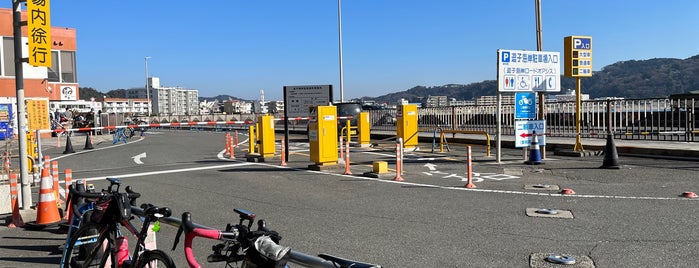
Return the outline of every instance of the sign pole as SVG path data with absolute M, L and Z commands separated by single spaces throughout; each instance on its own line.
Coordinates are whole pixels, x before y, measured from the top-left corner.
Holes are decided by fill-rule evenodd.
M 537 49 L 539 51 L 543 51 L 542 25 L 541 6 L 541 0 L 535 0 L 536 20 Z M 545 92 L 543 91 L 538 93 L 539 100 L 538 119 L 541 120 L 546 120 L 545 105 Z M 546 148 L 544 145 L 541 149 L 542 158 L 546 159 Z
M 577 132 L 576 138 L 576 142 L 574 147 L 574 151 L 581 152 L 583 151 L 583 149 L 581 141 L 581 79 L 580 77 L 576 77 L 576 134 Z
M 25 59 L 22 56 L 21 15 L 21 5 L 22 1 L 14 0 L 13 5 L 14 10 L 13 15 L 13 30 L 15 61 L 15 78 L 16 90 L 18 131 L 20 167 L 20 174 L 22 205 L 22 210 L 28 210 L 32 203 L 32 199 L 29 176 L 27 168 L 28 167 L 27 156 L 27 137 L 26 133 L 27 129 L 26 108 L 25 104 L 24 91 L 23 63 Z M 41 138 L 37 136 L 37 139 Z

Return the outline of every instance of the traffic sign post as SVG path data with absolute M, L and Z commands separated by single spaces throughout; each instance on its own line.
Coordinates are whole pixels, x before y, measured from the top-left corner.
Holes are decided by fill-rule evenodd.
M 43 1 L 27 1 L 27 24 L 29 64 L 33 66 L 41 66 L 52 67 L 51 48 L 50 19 L 50 0 L 45 0 Z
M 515 148 L 522 148 L 529 147 L 531 143 L 533 132 L 537 133 L 539 145 L 546 146 L 546 120 L 519 120 L 515 122 Z
M 501 96 L 502 92 L 522 92 L 526 93 L 533 92 L 557 92 L 561 90 L 560 81 L 561 72 L 560 68 L 560 52 L 536 51 L 517 50 L 497 49 L 497 80 L 498 84 L 497 101 L 497 105 L 496 162 L 500 163 L 501 133 Z M 535 102 L 536 96 L 534 95 L 523 95 L 517 99 L 516 108 L 522 110 L 521 119 L 531 119 L 536 118 L 536 107 Z M 522 102 L 521 106 L 519 103 L 520 99 Z M 530 105 L 528 100 L 532 100 Z
M 564 76 L 576 78 L 576 142 L 574 146 L 574 151 L 580 152 L 584 150 L 582 146 L 581 139 L 581 77 L 592 77 L 592 38 L 589 36 L 569 36 L 564 38 L 564 72 L 565 70 Z
M 566 77 L 592 77 L 592 38 L 588 36 L 569 36 L 564 38 L 564 69 Z
M 515 50 L 508 50 L 500 49 L 498 52 L 498 92 L 529 92 L 533 91 L 550 92 L 556 92 L 560 91 L 560 52 L 533 51 Z
M 528 93 L 521 92 L 517 92 L 519 93 L 515 93 L 515 120 L 522 119 L 536 119 L 536 94 L 532 92 L 526 92 Z

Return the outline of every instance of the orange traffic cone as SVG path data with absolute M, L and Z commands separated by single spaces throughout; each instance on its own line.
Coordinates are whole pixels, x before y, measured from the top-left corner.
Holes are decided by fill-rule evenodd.
M 18 183 L 17 174 L 11 172 L 10 177 L 10 185 L 12 209 L 12 222 L 7 226 L 11 228 L 19 227 L 23 227 L 24 225 L 21 215 L 19 211 L 18 196 Z
M 37 207 L 37 212 L 36 221 L 26 223 L 28 228 L 37 229 L 42 229 L 50 225 L 58 224 L 61 220 L 61 219 L 53 189 L 53 182 L 48 170 L 49 169 L 42 169 L 42 173 L 39 201 Z

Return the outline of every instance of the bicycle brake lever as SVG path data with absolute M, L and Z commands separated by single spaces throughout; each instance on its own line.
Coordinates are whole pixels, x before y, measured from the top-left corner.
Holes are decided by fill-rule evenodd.
M 184 227 L 182 226 L 181 225 L 178 229 L 176 236 L 174 240 L 172 249 L 173 251 L 175 250 L 178 243 L 180 239 L 180 237 L 184 230 Z

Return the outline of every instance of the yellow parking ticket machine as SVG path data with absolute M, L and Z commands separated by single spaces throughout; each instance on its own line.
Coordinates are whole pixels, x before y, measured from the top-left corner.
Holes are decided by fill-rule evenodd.
M 415 148 L 418 143 L 418 118 L 417 105 L 413 104 L 406 104 L 398 106 L 397 114 L 397 134 L 398 138 L 402 138 L 404 142 L 403 148 Z
M 274 156 L 276 148 L 275 141 L 274 120 L 273 116 L 268 115 L 258 116 L 258 127 L 257 131 L 259 147 L 258 148 L 258 153 L 263 157 L 270 157 Z
M 338 160 L 338 142 L 336 108 L 335 106 L 319 106 L 314 110 L 315 114 L 311 114 L 311 121 L 309 125 L 310 160 L 319 166 L 331 164 L 337 164 Z
M 369 147 L 370 145 L 370 129 L 371 123 L 369 117 L 369 112 L 360 112 L 359 117 L 357 122 L 358 126 L 358 142 L 360 147 Z

